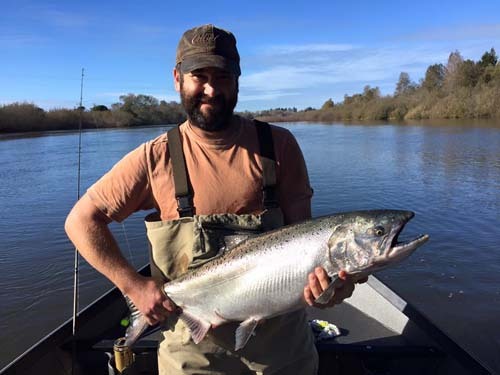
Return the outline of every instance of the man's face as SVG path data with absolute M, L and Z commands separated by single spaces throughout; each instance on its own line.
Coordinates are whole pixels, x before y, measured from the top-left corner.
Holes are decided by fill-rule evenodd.
M 183 75 L 180 71 L 174 70 L 174 77 L 176 90 L 180 92 L 181 101 L 191 124 L 204 130 L 215 131 L 224 129 L 228 126 L 237 102 L 238 86 L 238 80 L 236 76 L 231 73 L 221 69 L 215 68 L 202 68 Z

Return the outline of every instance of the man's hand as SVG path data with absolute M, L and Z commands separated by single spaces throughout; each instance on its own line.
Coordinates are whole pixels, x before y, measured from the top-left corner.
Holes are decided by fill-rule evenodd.
M 324 269 L 320 267 L 316 267 L 314 271 L 308 275 L 308 285 L 305 286 L 304 291 L 304 297 L 308 305 L 320 308 L 324 308 L 331 307 L 342 302 L 345 299 L 351 296 L 355 287 L 354 283 L 363 283 L 367 281 L 367 276 L 359 280 L 356 280 L 351 277 L 343 270 L 340 271 L 338 275 L 339 277 L 338 286 L 335 287 L 335 292 L 333 296 L 327 304 L 317 304 L 315 301 L 329 285 L 331 281 Z
M 154 279 L 146 277 L 138 276 L 140 277 L 133 290 L 129 290 L 127 294 L 137 308 L 145 317 L 150 325 L 153 325 L 165 321 L 170 314 L 180 314 L 180 308 L 173 303 L 162 290 L 161 287 Z
M 87 193 L 76 204 L 68 216 L 65 225 L 66 232 L 83 257 L 97 270 L 103 274 L 117 286 L 123 294 L 127 295 L 151 325 L 164 321 L 171 313 L 179 313 L 179 309 L 163 292 L 161 287 L 151 278 L 144 277 L 138 274 L 135 269 L 125 258 L 121 252 L 116 241 L 108 227 L 112 220 L 96 207 Z

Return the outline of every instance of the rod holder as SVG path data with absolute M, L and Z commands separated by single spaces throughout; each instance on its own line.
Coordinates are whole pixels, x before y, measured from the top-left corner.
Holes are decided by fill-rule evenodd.
M 125 345 L 125 338 L 123 337 L 116 340 L 113 347 L 114 352 L 115 364 L 116 369 L 121 373 L 128 367 L 133 364 L 135 360 L 135 356 L 131 348 Z

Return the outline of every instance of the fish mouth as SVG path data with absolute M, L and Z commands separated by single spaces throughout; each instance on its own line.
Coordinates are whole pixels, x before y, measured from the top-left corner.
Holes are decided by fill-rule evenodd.
M 377 261 L 381 263 L 380 266 L 386 263 L 391 262 L 398 262 L 406 258 L 410 255 L 420 246 L 430 239 L 428 234 L 423 234 L 411 239 L 407 240 L 400 240 L 399 237 L 405 226 L 408 221 L 406 221 L 397 228 L 388 251 L 385 255 L 378 258 Z
M 420 235 L 412 240 L 404 241 L 399 241 L 398 238 L 400 231 L 394 238 L 392 242 L 391 246 L 389 250 L 389 255 L 393 253 L 399 254 L 398 253 L 411 251 L 422 245 L 424 243 L 429 239 L 429 235 L 425 234 Z
M 402 223 L 395 229 L 393 239 L 392 237 L 391 245 L 388 252 L 388 256 L 395 255 L 399 255 L 405 253 L 411 252 L 424 243 L 429 239 L 429 235 L 425 234 L 419 236 L 410 240 L 403 241 L 399 239 L 401 233 L 408 222 L 414 217 L 414 213 L 411 211 L 404 211 L 401 215 Z
M 416 249 L 429 240 L 429 234 L 423 234 L 408 240 L 400 240 L 399 237 L 404 228 L 407 223 L 413 216 L 413 215 L 406 217 L 403 223 L 394 230 L 394 234 L 390 246 L 386 252 L 373 259 L 373 267 L 376 269 L 382 269 L 389 265 L 402 261 L 411 255 Z

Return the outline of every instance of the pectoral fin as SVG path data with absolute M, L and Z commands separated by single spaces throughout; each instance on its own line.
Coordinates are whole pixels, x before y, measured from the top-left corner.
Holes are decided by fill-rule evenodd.
M 211 324 L 207 321 L 205 321 L 183 310 L 179 317 L 186 325 L 190 330 L 193 341 L 197 344 L 202 341 L 211 327 Z
M 322 304 L 327 304 L 333 297 L 335 293 L 335 290 L 338 285 L 338 284 L 342 282 L 338 277 L 334 277 L 332 281 L 328 286 L 315 301 L 315 303 Z
M 236 330 L 235 335 L 235 349 L 236 351 L 244 347 L 247 343 L 254 331 L 258 323 L 258 320 L 252 317 L 242 322 Z

